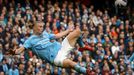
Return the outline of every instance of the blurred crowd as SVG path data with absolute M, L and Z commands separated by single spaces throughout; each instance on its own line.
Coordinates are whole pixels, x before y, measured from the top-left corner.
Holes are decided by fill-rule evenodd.
M 69 56 L 71 60 L 75 61 L 80 64 L 80 65 L 85 67 L 90 68 L 95 75 L 134 75 L 134 8 L 128 6 L 126 7 L 122 7 L 123 9 L 128 8 L 124 11 L 124 15 L 118 15 L 117 13 L 113 13 L 109 12 L 110 8 L 106 9 L 102 9 L 96 8 L 92 5 L 87 6 L 83 4 L 82 5 L 79 1 L 75 2 L 67 1 L 56 2 L 43 0 L 39 1 L 38 0 L 34 0 L 30 3 L 29 0 L 24 0 L 23 3 L 15 2 L 15 0 L 11 0 L 9 3 L 8 0 L 0 0 L 0 55 L 0 75 L 81 75 L 74 70 L 57 67 L 46 62 L 45 60 L 41 60 L 39 57 L 34 54 L 29 50 L 27 50 L 23 53 L 19 55 L 12 55 L 9 51 L 14 50 L 21 46 L 29 36 L 33 33 L 32 29 L 34 21 L 43 21 L 45 25 L 44 28 L 48 33 L 51 33 L 56 34 L 61 32 L 67 29 L 68 25 L 80 26 L 82 33 L 83 40 L 85 44 L 90 46 L 95 50 L 91 51 L 84 51 L 82 52 L 78 51 L 79 46 L 80 45 L 76 44 L 75 49 L 71 52 Z M 56 39 L 56 40 L 60 42 L 65 38 L 63 37 L 64 38 Z M 123 13 L 123 10 L 122 12 L 118 11 L 119 13 Z

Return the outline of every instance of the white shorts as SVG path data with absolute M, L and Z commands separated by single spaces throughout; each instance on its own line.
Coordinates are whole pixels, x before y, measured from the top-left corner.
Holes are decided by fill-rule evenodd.
M 57 66 L 61 66 L 62 68 L 63 64 L 63 60 L 68 58 L 68 54 L 69 55 L 71 51 L 74 47 L 72 47 L 69 43 L 67 38 L 65 38 L 62 43 L 61 45 L 61 49 L 59 50 L 57 55 L 55 59 L 54 60 L 54 64 Z

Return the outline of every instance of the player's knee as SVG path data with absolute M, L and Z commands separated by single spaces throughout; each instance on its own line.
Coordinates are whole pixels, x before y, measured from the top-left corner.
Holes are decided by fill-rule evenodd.
M 75 32 L 77 36 L 80 36 L 81 32 L 80 28 L 78 28 L 74 31 L 77 31 Z

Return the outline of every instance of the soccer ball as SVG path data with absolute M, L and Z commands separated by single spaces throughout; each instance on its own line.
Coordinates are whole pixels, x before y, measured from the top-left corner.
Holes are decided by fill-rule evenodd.
M 127 4 L 127 0 L 115 0 L 115 6 L 126 6 Z

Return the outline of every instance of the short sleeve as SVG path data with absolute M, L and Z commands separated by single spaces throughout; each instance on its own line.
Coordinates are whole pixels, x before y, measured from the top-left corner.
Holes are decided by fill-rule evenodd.
M 55 39 L 55 34 L 50 34 L 45 31 L 43 33 L 43 37 L 45 35 L 46 36 L 50 39 Z
M 28 39 L 24 42 L 23 46 L 27 49 L 31 48 L 31 46 L 30 39 Z
M 55 34 L 49 34 L 49 38 L 51 39 L 55 39 Z

